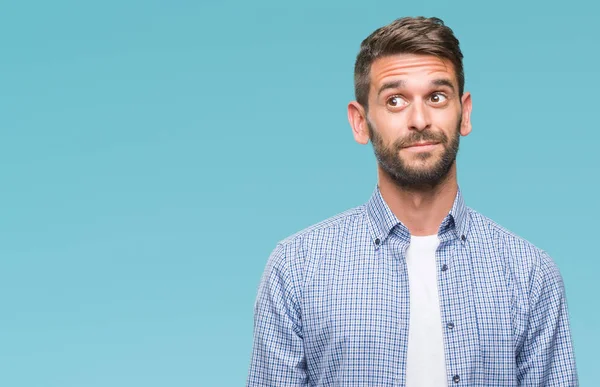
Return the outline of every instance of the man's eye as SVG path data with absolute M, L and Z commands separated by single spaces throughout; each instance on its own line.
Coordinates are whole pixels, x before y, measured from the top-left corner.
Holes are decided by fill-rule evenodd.
M 431 95 L 430 100 L 432 102 L 435 104 L 438 104 L 446 101 L 447 99 L 448 98 L 444 95 L 440 93 L 435 93 Z
M 389 98 L 387 102 L 388 106 L 393 107 L 400 107 L 406 105 L 406 101 L 400 97 L 398 96 L 393 96 Z

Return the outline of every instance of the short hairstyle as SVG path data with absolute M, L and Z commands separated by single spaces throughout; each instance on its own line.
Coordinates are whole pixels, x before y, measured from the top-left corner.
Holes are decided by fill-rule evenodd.
M 442 20 L 435 17 L 428 18 L 422 17 L 408 17 L 400 18 L 385 26 L 379 28 L 362 41 L 356 60 L 354 73 L 355 93 L 356 101 L 368 110 L 368 99 L 370 84 L 370 69 L 372 64 L 376 59 L 397 54 L 416 54 L 431 55 L 448 60 L 453 64 L 458 85 L 460 98 L 463 94 L 464 86 L 463 56 L 459 46 L 459 42 L 450 28 L 446 26 Z

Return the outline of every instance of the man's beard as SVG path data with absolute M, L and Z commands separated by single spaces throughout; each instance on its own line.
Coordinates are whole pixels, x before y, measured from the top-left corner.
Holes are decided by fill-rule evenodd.
M 388 174 L 399 187 L 413 191 L 423 191 L 430 190 L 438 186 L 447 177 L 454 162 L 459 148 L 460 136 L 459 132 L 462 119 L 461 115 L 453 137 L 449 139 L 444 132 L 434 132 L 430 130 L 418 131 L 412 131 L 408 136 L 398 139 L 389 147 L 385 145 L 382 138 L 367 118 L 367 124 L 375 155 L 382 170 Z M 400 154 L 402 148 L 415 143 L 426 141 L 438 142 L 445 148 L 438 161 L 428 167 L 412 167 L 403 160 Z M 421 152 L 413 155 L 415 161 L 424 160 L 434 157 L 433 152 Z

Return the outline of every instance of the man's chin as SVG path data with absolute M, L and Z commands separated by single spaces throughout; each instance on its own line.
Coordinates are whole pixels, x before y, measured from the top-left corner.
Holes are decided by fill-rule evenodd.
M 436 186 L 442 182 L 449 173 L 443 174 L 438 170 L 439 166 L 435 165 L 436 166 L 425 166 L 421 168 L 418 167 L 404 168 L 400 170 L 396 169 L 393 173 L 388 173 L 397 183 L 401 183 L 401 186 L 418 188 L 419 187 L 429 187 Z

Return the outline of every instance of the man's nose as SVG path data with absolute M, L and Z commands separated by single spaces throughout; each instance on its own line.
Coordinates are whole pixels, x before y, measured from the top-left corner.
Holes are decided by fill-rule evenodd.
M 409 129 L 421 131 L 429 128 L 431 124 L 430 119 L 427 108 L 423 101 L 415 101 L 410 108 L 408 122 Z

